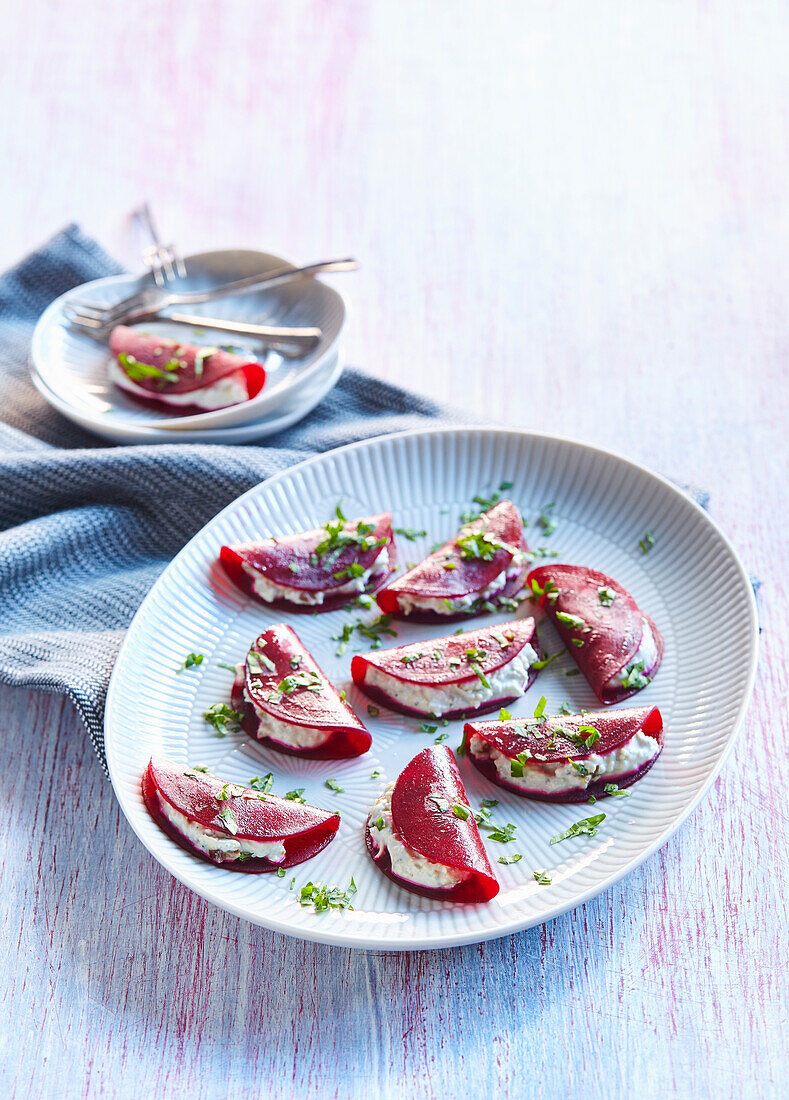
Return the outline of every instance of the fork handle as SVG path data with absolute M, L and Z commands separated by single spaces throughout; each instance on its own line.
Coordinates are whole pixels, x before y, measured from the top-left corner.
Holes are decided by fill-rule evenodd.
M 320 339 L 322 332 L 321 328 L 309 327 L 291 328 L 269 326 L 230 320 L 208 318 L 198 315 L 176 313 L 158 314 L 160 320 L 186 324 L 199 328 L 222 331 L 242 335 L 256 336 L 276 341 L 281 340 L 302 346 L 313 346 Z
M 297 268 L 283 267 L 261 274 L 234 281 L 209 290 L 178 293 L 168 293 L 167 300 L 170 305 L 197 304 L 255 290 L 261 287 L 268 287 L 281 284 L 304 275 L 311 275 L 323 272 L 350 271 L 358 268 L 358 262 L 351 258 L 319 262 Z

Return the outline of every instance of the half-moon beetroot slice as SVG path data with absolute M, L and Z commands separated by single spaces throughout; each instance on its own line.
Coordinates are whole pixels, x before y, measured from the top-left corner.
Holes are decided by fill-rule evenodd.
M 424 622 L 449 622 L 488 610 L 494 610 L 521 590 L 526 576 L 528 547 L 523 534 L 522 518 L 517 508 L 509 501 L 501 501 L 474 521 L 464 526 L 456 536 L 378 593 L 376 599 L 383 612 L 401 618 Z
M 621 702 L 647 686 L 655 676 L 661 664 L 664 645 L 662 636 L 651 617 L 640 609 L 628 591 L 609 575 L 583 566 L 550 563 L 531 570 L 526 582 L 556 627 L 568 650 L 600 701 L 605 704 Z
M 386 582 L 396 566 L 396 549 L 390 512 L 349 521 L 338 518 L 317 529 L 251 543 L 222 546 L 219 560 L 235 586 L 259 601 L 283 610 L 309 612 L 334 610 L 360 594 L 370 594 Z
M 232 706 L 243 714 L 242 726 L 250 736 L 281 752 L 316 759 L 339 759 L 357 756 L 369 751 L 371 735 L 317 664 L 291 627 L 279 623 L 261 633 L 249 651 L 245 664 L 237 675 L 232 694 Z
M 614 794 L 637 781 L 651 768 L 663 749 L 663 722 L 658 708 L 645 707 L 547 718 L 467 723 L 464 730 L 464 750 L 469 759 L 485 777 L 494 783 L 527 798 L 557 802 L 581 802 Z
M 148 335 L 126 326 L 117 326 L 110 335 L 110 349 L 116 361 L 110 363 L 110 377 L 116 385 L 138 401 L 180 415 L 219 409 L 243 402 L 257 395 L 265 383 L 266 372 L 262 363 L 216 347 L 202 347 L 155 335 Z
M 366 829 L 366 842 L 369 853 L 380 870 L 399 886 L 421 895 L 447 901 L 482 902 L 491 900 L 500 889 L 492 869 L 452 753 L 445 746 L 431 746 L 418 754 L 371 808 Z
M 533 617 L 427 641 L 353 657 L 351 667 L 354 682 L 370 698 L 404 714 L 455 718 L 480 715 L 514 701 L 527 690 L 538 672 L 533 666 L 541 654 Z
M 340 821 L 338 814 L 225 782 L 219 778 L 154 757 L 149 763 L 142 777 L 142 792 L 147 809 L 160 828 L 183 848 L 199 858 L 229 870 L 251 873 L 269 872 L 301 863 L 317 854 L 335 837 Z

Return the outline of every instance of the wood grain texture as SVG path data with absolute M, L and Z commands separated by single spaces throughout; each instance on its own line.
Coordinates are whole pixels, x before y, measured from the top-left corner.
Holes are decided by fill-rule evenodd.
M 348 360 L 498 421 L 572 435 L 625 452 L 673 477 L 710 488 L 713 513 L 762 582 L 762 661 L 754 700 L 735 753 L 706 801 L 661 852 L 607 894 L 542 928 L 482 946 L 406 956 L 359 953 L 300 943 L 246 925 L 205 905 L 160 870 L 127 828 L 69 704 L 53 698 L 3 690 L 6 826 L 0 830 L 0 1079 L 17 1097 L 180 1096 L 439 1097 L 471 1091 L 480 1096 L 778 1096 L 786 1089 L 789 968 L 785 797 L 787 670 L 786 350 L 787 8 L 776 0 L 618 3 L 340 2 L 142 2 L 128 6 L 46 2 L 5 6 L 4 31 L 11 48 L 1 69 L 3 266 L 74 217 L 130 261 L 136 253 L 124 214 L 148 195 L 166 231 L 190 249 L 238 243 L 302 260 L 353 252 L 365 267 L 346 281 L 353 305 Z

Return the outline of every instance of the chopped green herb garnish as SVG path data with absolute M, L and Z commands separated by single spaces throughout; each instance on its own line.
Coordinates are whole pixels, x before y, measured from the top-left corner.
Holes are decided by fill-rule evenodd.
M 510 856 L 505 854 L 498 857 L 497 862 L 503 865 L 510 865 L 519 862 L 522 858 L 522 853 L 512 853 Z
M 609 783 L 604 785 L 604 793 L 610 796 L 629 797 L 631 793 L 629 790 L 621 790 L 616 783 Z
M 264 794 L 269 792 L 271 790 L 273 783 L 273 774 L 270 772 L 262 777 L 257 776 L 253 777 L 249 780 L 249 787 Z
M 305 788 L 301 788 L 299 789 L 295 789 L 286 793 L 284 797 L 286 800 L 304 804 L 306 801 L 303 797 Z
M 534 714 L 535 719 L 541 719 L 544 713 L 547 704 L 547 700 L 545 696 L 542 696 L 539 701 L 535 709 Z
M 233 709 L 224 703 L 215 703 L 203 713 L 204 720 L 213 726 L 217 736 L 223 737 L 229 732 L 240 732 L 243 716 L 241 712 Z
M 422 722 L 419 727 L 419 731 L 430 734 L 437 732 L 438 726 L 436 725 L 431 725 L 425 722 Z
M 545 869 L 533 871 L 533 879 L 540 885 L 551 885 L 551 879 L 548 875 Z
M 383 817 L 379 817 L 374 823 L 374 827 L 379 831 L 382 831 L 385 827 L 385 822 Z
M 210 769 L 206 766 L 198 765 L 192 765 L 192 771 L 197 772 L 206 773 L 210 773 Z
M 598 588 L 598 595 L 600 603 L 604 606 L 611 606 L 617 596 L 614 590 L 608 586 L 602 586 Z
M 238 672 L 237 666 L 225 662 L 219 661 L 217 663 L 217 667 L 230 671 L 235 674 Z
M 462 820 L 466 820 L 470 816 L 471 812 L 470 808 L 463 804 L 457 803 L 452 805 L 452 810 L 456 817 Z
M 651 678 L 645 675 L 645 661 L 641 659 L 627 666 L 626 671 L 626 676 L 622 684 L 625 689 L 633 688 L 639 690 L 645 687 L 651 682 Z
M 369 716 L 374 718 L 379 716 L 380 712 L 379 708 L 371 704 L 367 704 L 367 711 Z
M 276 876 L 282 878 L 286 877 L 286 869 L 282 867 L 278 867 L 276 871 Z
M 449 802 L 445 799 L 439 796 L 429 795 L 426 800 L 433 802 L 441 813 L 445 813 L 449 808 Z
M 177 670 L 179 673 L 185 670 L 193 668 L 202 664 L 204 658 L 203 654 L 189 653 L 182 664 L 181 664 Z
M 336 779 L 330 778 L 325 781 L 325 786 L 329 789 L 336 793 L 344 793 L 344 788 L 341 787 Z
M 585 632 L 589 632 L 590 628 L 580 616 L 561 611 L 557 611 L 555 619 L 571 629 Z
M 559 713 L 563 715 L 571 715 L 573 712 L 571 705 L 567 701 L 563 701 L 560 705 L 559 709 Z
M 563 832 L 558 834 L 552 838 L 550 842 L 552 845 L 567 839 L 584 835 L 587 836 L 594 836 L 598 827 L 606 818 L 606 814 L 604 813 L 576 822 Z
M 373 779 L 379 778 L 381 773 L 379 769 L 375 769 L 371 774 L 370 778 Z
M 561 656 L 561 650 L 559 652 L 536 661 L 532 662 L 531 667 L 536 670 L 542 670 L 559 657 Z
M 176 359 L 171 360 L 166 364 L 164 369 L 150 364 L 139 362 L 133 355 L 121 352 L 118 356 L 118 362 L 128 377 L 134 381 L 140 381 L 147 378 L 153 378 L 159 380 L 161 389 L 166 383 L 173 383 L 179 381 L 179 376 L 176 372 L 181 366 L 180 361 Z
M 513 488 L 514 482 L 508 480 L 500 482 L 499 489 L 500 492 L 504 492 L 509 490 Z
M 555 506 L 555 502 L 551 502 L 543 507 L 541 514 L 537 518 L 537 523 L 546 537 L 552 535 L 558 526 L 558 520 L 554 518 L 553 513 Z
M 498 721 L 508 721 L 512 719 L 512 715 L 505 707 L 500 708 L 499 716 Z
M 276 665 L 268 656 L 253 649 L 248 654 L 247 663 L 251 671 L 259 674 L 263 674 L 264 670 L 269 673 L 276 672 Z
M 230 807 L 226 807 L 217 815 L 217 819 L 221 822 L 226 831 L 234 835 L 238 832 L 238 825 L 235 815 Z
M 295 562 L 291 562 L 288 564 L 288 568 L 292 573 L 297 574 L 299 573 L 301 568 L 299 564 Z
M 496 842 L 505 844 L 514 840 L 515 836 L 516 826 L 512 823 L 507 823 L 502 826 L 485 826 L 489 830 L 487 839 Z
M 426 536 L 427 532 L 426 530 L 421 530 L 410 528 L 394 528 L 394 533 L 400 535 L 401 535 L 410 541 L 413 541 L 420 537 Z
M 649 553 L 654 546 L 656 541 L 653 533 L 651 530 L 647 530 L 642 540 L 639 541 L 639 546 L 643 553 Z
M 316 913 L 324 912 L 328 909 L 353 909 L 351 902 L 358 889 L 352 877 L 349 886 L 344 892 L 339 886 L 329 886 L 320 882 L 309 882 L 301 889 L 299 897 L 300 905 L 306 907 L 310 906 L 314 907 Z
M 448 738 L 449 734 L 445 731 L 434 738 L 434 744 L 440 744 L 444 742 Z
M 354 631 L 355 627 L 353 623 L 347 622 L 343 625 L 340 634 L 331 635 L 332 639 L 340 643 L 335 651 L 337 656 L 341 656 L 347 648 Z
M 339 580 L 347 578 L 352 579 L 360 577 L 364 575 L 366 571 L 364 566 L 357 562 L 352 562 L 346 567 L 339 571 L 334 572 L 333 576 Z

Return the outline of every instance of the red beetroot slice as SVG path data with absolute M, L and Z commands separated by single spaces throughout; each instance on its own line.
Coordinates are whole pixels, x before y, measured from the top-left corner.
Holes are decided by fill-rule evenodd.
M 183 848 L 207 862 L 219 865 L 226 869 L 248 873 L 260 873 L 293 866 L 314 856 L 333 839 L 341 821 L 338 814 L 247 789 L 224 799 L 217 796 L 229 793 L 223 780 L 187 769 L 159 758 L 152 758 L 142 778 L 142 793 L 147 808 L 160 828 Z M 258 842 L 283 841 L 285 849 L 285 859 L 276 863 L 264 857 L 253 856 L 243 861 L 215 859 L 195 846 L 163 813 L 159 800 L 164 801 L 194 824 L 207 828 L 224 837 Z M 231 816 L 217 817 L 228 810 Z M 230 790 L 239 790 L 230 783 Z
M 417 621 L 452 621 L 466 616 L 469 612 L 465 610 L 444 614 L 429 610 L 401 612 L 399 599 L 401 595 L 451 601 L 481 592 L 503 572 L 511 567 L 515 553 L 520 550 L 529 552 L 523 533 L 522 518 L 517 508 L 509 501 L 502 501 L 464 528 L 459 534 L 380 592 L 376 598 L 383 612 Z M 503 545 L 489 559 L 464 557 L 458 538 L 483 532 Z M 526 566 L 517 576 L 509 579 L 503 589 L 491 597 L 491 602 L 513 595 L 522 588 Z
M 159 376 L 129 377 L 130 387 L 134 390 L 143 389 L 152 399 L 159 400 L 162 396 L 192 393 L 206 389 L 221 380 L 237 374 L 247 387 L 247 398 L 255 397 L 265 383 L 265 369 L 261 363 L 221 349 L 205 354 L 208 349 L 192 344 L 183 344 L 174 339 L 153 335 L 146 335 L 126 326 L 118 326 L 112 332 L 110 338 L 110 350 L 119 363 L 121 370 L 128 375 L 128 371 L 118 357 L 123 354 L 138 363 L 155 367 L 164 373 L 177 375 L 177 380 L 166 380 Z M 178 368 L 167 365 L 178 362 Z
M 380 869 L 399 885 L 416 893 L 445 900 L 477 902 L 489 901 L 498 893 L 499 887 L 480 836 L 476 821 L 471 809 L 464 820 L 453 812 L 452 805 L 470 806 L 453 754 L 445 746 L 431 746 L 419 753 L 403 770 L 395 783 L 392 795 L 392 828 L 405 845 L 431 861 L 467 874 L 466 879 L 453 888 L 433 888 L 414 884 L 393 874 L 385 854 L 375 861 Z M 367 827 L 367 846 L 374 859 L 376 850 Z M 442 811 L 435 799 L 448 803 L 449 808 Z
M 493 783 L 522 796 L 542 801 L 565 802 L 585 802 L 590 796 L 605 797 L 605 785 L 614 782 L 620 789 L 629 786 L 643 776 L 657 760 L 663 745 L 663 721 L 658 707 L 644 707 L 605 712 L 599 712 L 547 718 L 538 723 L 527 720 L 517 720 L 465 723 L 463 744 L 465 753 L 477 769 Z M 653 758 L 632 772 L 615 778 L 608 776 L 592 782 L 587 787 L 547 793 L 529 790 L 503 779 L 492 760 L 474 757 L 469 749 L 470 738 L 475 735 L 513 761 L 522 753 L 530 766 L 558 763 L 569 760 L 581 762 L 593 753 L 602 756 L 615 751 L 633 737 L 639 730 L 654 738 L 661 749 Z M 588 747 L 583 743 L 590 735 L 590 727 L 597 731 L 599 738 Z
M 331 549 L 318 556 L 315 551 L 327 540 L 328 533 L 326 527 L 256 542 L 221 547 L 220 562 L 233 583 L 247 594 L 270 607 L 306 612 L 333 610 L 349 601 L 355 594 L 347 592 L 331 595 L 333 589 L 347 585 L 352 578 L 348 571 L 357 565 L 366 571 L 371 569 L 382 552 L 388 551 L 389 570 L 374 578 L 363 591 L 371 593 L 387 581 L 397 563 L 391 513 L 387 512 L 344 523 L 344 530 L 351 532 L 367 532 L 361 536 L 371 544 L 366 550 L 360 543 L 351 543 L 341 548 L 340 554 Z M 244 569 L 246 565 L 273 583 L 308 593 L 325 592 L 324 602 L 316 605 L 297 603 L 284 597 L 270 602 L 264 600 L 255 593 L 253 580 Z
M 611 689 L 606 687 L 609 681 L 632 661 L 641 644 L 644 620 L 648 621 L 656 642 L 657 659 L 652 668 L 644 671 L 652 679 L 659 669 L 663 653 L 663 639 L 651 617 L 640 610 L 631 594 L 608 574 L 582 566 L 552 564 L 541 566 L 531 571 L 527 579 L 528 587 L 534 582 L 539 590 L 548 590 L 538 601 L 556 627 L 569 652 L 601 702 L 605 704 L 620 702 L 641 690 L 637 687 Z M 577 629 L 557 619 L 557 612 L 579 617 L 588 629 Z M 600 601 L 600 588 L 609 588 L 615 595 L 609 605 Z
M 284 753 L 317 759 L 337 759 L 358 756 L 369 750 L 371 735 L 322 671 L 293 630 L 284 624 L 278 624 L 262 632 L 251 649 L 242 673 L 237 677 L 232 696 L 233 706 L 243 714 L 242 726 L 249 735 Z M 255 708 L 295 730 L 302 728 L 325 730 L 328 738 L 318 746 L 299 747 L 280 741 L 261 731 L 261 722 Z
M 540 657 L 541 649 L 532 617 L 493 626 L 485 627 L 455 635 L 352 657 L 351 672 L 355 683 L 368 696 L 395 710 L 420 716 L 429 713 L 405 706 L 381 688 L 364 682 L 370 669 L 375 669 L 403 683 L 439 687 L 454 684 L 470 683 L 478 678 L 472 664 L 486 676 L 506 666 L 530 643 Z M 462 717 L 468 714 L 481 714 L 512 701 L 519 695 L 493 699 L 477 708 L 444 712 L 442 717 Z M 530 686 L 538 671 L 531 668 L 525 690 Z M 476 654 L 474 659 L 469 658 L 470 653 Z

